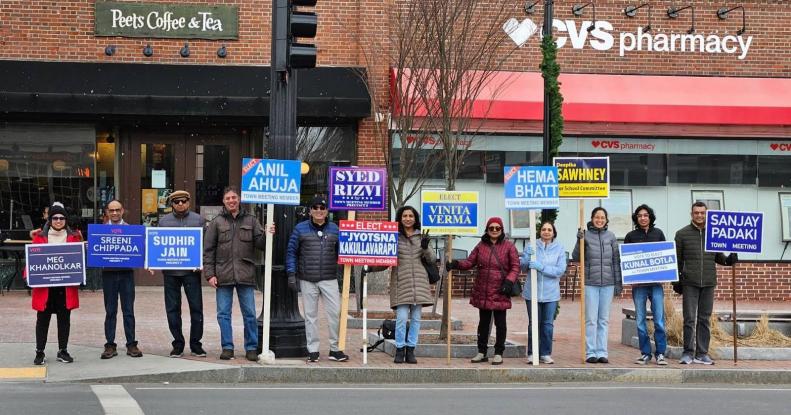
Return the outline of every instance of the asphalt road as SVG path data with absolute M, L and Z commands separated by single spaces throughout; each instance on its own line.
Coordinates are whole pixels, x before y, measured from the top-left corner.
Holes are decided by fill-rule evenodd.
M 216 414 L 225 415 L 258 414 L 360 415 L 385 414 L 484 414 L 594 414 L 611 415 L 654 414 L 737 415 L 786 414 L 791 406 L 791 387 L 774 387 L 727 385 L 684 385 L 630 386 L 622 384 L 597 384 L 441 386 L 417 385 L 412 386 L 298 385 L 172 385 L 112 385 L 5 383 L 0 385 L 0 414 L 26 415 L 51 414 L 65 415 L 76 414 L 153 415 L 157 414 L 180 415 Z

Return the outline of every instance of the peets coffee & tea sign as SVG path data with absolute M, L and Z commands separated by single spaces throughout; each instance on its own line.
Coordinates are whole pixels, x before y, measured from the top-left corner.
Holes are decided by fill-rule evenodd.
M 95 36 L 145 37 L 150 38 L 186 38 L 209 39 L 238 39 L 238 5 L 202 5 L 133 3 L 102 1 L 96 1 L 95 6 Z

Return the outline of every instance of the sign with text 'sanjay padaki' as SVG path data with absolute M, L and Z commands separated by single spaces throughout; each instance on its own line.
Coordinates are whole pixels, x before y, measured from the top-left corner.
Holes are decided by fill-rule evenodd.
M 301 176 L 301 162 L 297 160 L 284 160 L 264 159 L 244 158 L 242 162 L 242 175 L 241 202 L 246 203 L 255 203 L 289 205 L 300 205 Z
M 673 282 L 678 281 L 677 255 L 674 241 L 625 244 L 619 244 L 620 256 L 620 262 L 623 284 L 652 283 Z
M 430 230 L 433 235 L 478 235 L 478 191 L 446 191 L 424 190 L 421 193 L 421 221 L 423 230 Z
M 80 242 L 65 243 L 33 244 L 26 245 L 26 271 L 28 287 L 44 287 L 73 286 L 85 284 L 85 261 L 84 244 Z
M 143 268 L 145 261 L 145 226 L 139 225 L 114 225 L 88 224 L 87 263 L 89 267 L 116 267 Z
M 558 185 L 558 168 L 551 166 L 504 166 L 505 209 L 559 209 Z
M 763 212 L 740 212 L 713 210 L 706 210 L 705 250 L 709 252 L 761 253 L 762 247 L 762 236 Z
M 146 255 L 145 268 L 150 269 L 177 270 L 191 270 L 203 268 L 203 228 L 197 227 L 163 227 L 157 228 L 147 227 L 146 232 Z
M 398 262 L 398 222 L 360 221 L 341 220 L 339 228 L 339 247 L 338 264 L 349 265 L 397 266 Z
M 353 167 L 330 167 L 329 198 L 329 210 L 349 210 L 362 211 L 385 210 L 387 206 L 387 177 L 385 168 Z

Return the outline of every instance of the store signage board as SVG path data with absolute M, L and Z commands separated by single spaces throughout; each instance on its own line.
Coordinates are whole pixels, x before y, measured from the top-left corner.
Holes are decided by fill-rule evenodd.
M 297 160 L 284 160 L 264 159 L 244 158 L 242 162 L 242 177 L 241 202 L 246 203 L 254 203 L 288 205 L 300 205 L 301 176 L 301 162 Z
M 732 252 L 743 253 L 761 253 L 762 247 L 763 212 L 743 212 L 712 210 L 707 210 L 706 217 L 705 250 L 709 252 L 719 252 L 728 253 Z
M 620 261 L 623 284 L 654 283 L 673 282 L 678 281 L 678 270 L 676 249 L 674 241 L 664 242 L 657 242 L 623 244 L 619 245 L 621 263 Z
M 421 207 L 422 229 L 430 231 L 432 235 L 478 235 L 478 211 L 479 195 L 477 191 L 448 191 L 422 190 L 421 195 Z
M 203 228 L 181 227 L 146 227 L 146 255 L 145 268 L 150 269 L 185 270 L 203 269 Z
M 238 23 L 239 7 L 235 5 L 211 5 L 160 3 L 139 3 L 104 1 L 96 1 L 95 6 L 95 36 L 198 39 L 238 39 Z
M 610 174 L 609 157 L 556 157 L 553 161 L 554 166 L 558 168 L 559 197 L 571 199 L 604 199 L 609 198 L 610 186 Z
M 360 221 L 341 220 L 339 228 L 339 243 L 338 264 L 347 265 L 396 266 L 398 262 L 398 222 Z
M 558 167 L 546 166 L 504 166 L 505 209 L 559 209 L 558 185 Z
M 27 283 L 29 287 L 43 287 L 74 286 L 85 284 L 86 279 L 85 268 L 85 257 L 84 244 L 80 242 L 65 243 L 31 244 L 25 246 L 25 252 Z
M 112 267 L 143 268 L 145 263 L 145 225 L 112 225 L 88 224 L 87 265 L 91 267 Z
M 353 167 L 329 167 L 329 210 L 380 211 L 387 209 L 387 173 L 385 168 Z

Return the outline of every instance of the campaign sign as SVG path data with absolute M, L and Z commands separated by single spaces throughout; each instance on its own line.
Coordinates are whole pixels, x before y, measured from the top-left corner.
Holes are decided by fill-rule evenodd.
M 558 169 L 559 193 L 560 198 L 582 199 L 595 198 L 593 199 L 609 198 L 610 182 L 610 176 L 609 157 L 555 157 L 554 164 Z
M 242 165 L 242 175 L 241 202 L 246 203 L 256 203 L 290 205 L 300 205 L 301 174 L 301 162 L 297 160 L 283 160 L 263 159 L 243 158 Z
M 621 269 L 623 284 L 653 283 L 672 282 L 678 281 L 678 265 L 675 242 L 671 241 L 668 242 L 656 242 L 625 244 L 619 244 L 621 264 Z
M 739 212 L 712 210 L 707 210 L 706 219 L 705 250 L 709 252 L 729 252 L 752 253 L 762 253 L 762 236 L 763 212 Z
M 203 268 L 203 228 L 195 227 L 162 227 L 158 228 L 148 227 L 146 231 L 146 256 L 145 267 L 149 269 L 165 269 L 174 270 L 185 269 L 190 270 Z
M 355 221 L 341 220 L 339 228 L 339 249 L 338 264 L 351 265 L 397 266 L 398 249 L 398 222 Z
M 558 184 L 558 167 L 544 166 L 504 166 L 505 209 L 559 209 Z
M 388 207 L 386 201 L 387 189 L 387 177 L 385 168 L 351 167 L 330 167 L 329 196 L 329 210 L 352 210 L 367 211 L 384 210 Z
M 422 204 L 421 209 L 422 229 L 429 230 L 435 235 L 478 235 L 478 191 L 445 191 L 423 190 L 421 194 Z
M 143 268 L 145 261 L 145 226 L 139 225 L 112 225 L 88 224 L 87 264 L 90 267 L 116 267 Z
M 86 276 L 85 271 L 85 263 L 84 244 L 80 242 L 67 243 L 27 244 L 25 253 L 26 257 L 27 282 L 29 287 L 41 287 L 74 286 L 84 284 Z

